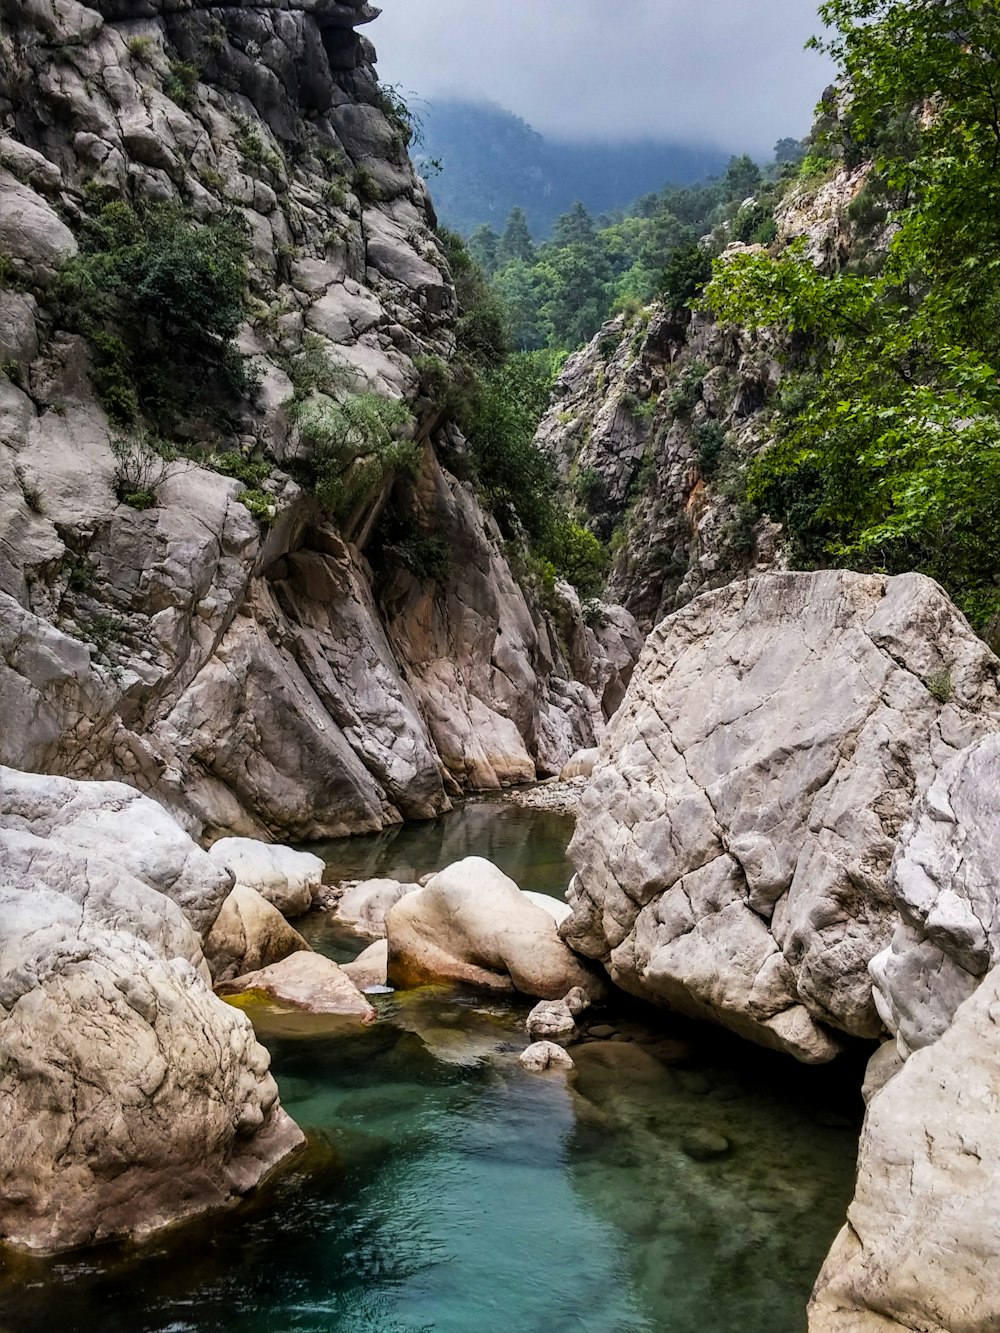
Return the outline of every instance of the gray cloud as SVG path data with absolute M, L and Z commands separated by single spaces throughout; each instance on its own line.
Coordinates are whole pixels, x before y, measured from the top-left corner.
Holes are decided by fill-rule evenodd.
M 426 98 L 453 96 L 496 102 L 517 113 L 547 136 L 573 139 L 684 138 L 763 153 L 782 135 L 806 133 L 814 106 L 832 71 L 823 56 L 802 50 L 806 39 L 820 28 L 813 0 L 381 0 L 383 15 L 368 31 L 378 47 L 381 78 Z

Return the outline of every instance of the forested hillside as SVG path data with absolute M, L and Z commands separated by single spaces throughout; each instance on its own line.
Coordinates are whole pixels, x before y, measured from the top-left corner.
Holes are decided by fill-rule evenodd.
M 484 221 L 501 228 L 512 207 L 523 207 L 534 235 L 547 237 L 557 217 L 579 198 L 594 213 L 622 207 L 647 191 L 660 189 L 665 183 L 688 184 L 724 170 L 728 155 L 719 148 L 683 142 L 621 141 L 568 143 L 545 139 L 521 118 L 495 105 L 457 101 L 436 101 L 419 109 L 423 139 L 415 151 L 418 166 L 430 175 L 436 207 L 442 222 L 466 235 Z

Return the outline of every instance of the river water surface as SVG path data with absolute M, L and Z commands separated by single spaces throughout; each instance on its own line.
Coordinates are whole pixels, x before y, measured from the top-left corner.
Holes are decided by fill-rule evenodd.
M 501 1001 L 452 988 L 427 988 L 378 998 L 380 1021 L 365 1033 L 330 1034 L 308 1019 L 266 1010 L 252 1014 L 271 1054 L 284 1105 L 309 1136 L 309 1148 L 248 1203 L 139 1249 L 108 1249 L 50 1261 L 0 1261 L 0 1333 L 524 1333 L 803 1333 L 808 1292 L 850 1200 L 860 1112 L 855 1096 L 861 1065 L 810 1071 L 712 1030 L 625 1005 L 587 1016 L 612 1033 L 574 1047 L 575 1075 L 529 1075 L 516 1064 L 530 1001 Z M 573 821 L 562 816 L 482 803 L 432 823 L 322 846 L 334 877 L 413 877 L 469 854 L 487 855 L 526 889 L 561 893 L 569 874 L 564 852 Z M 304 927 L 315 946 L 341 959 L 358 949 L 318 913 Z M 714 1137 L 728 1139 L 728 1151 L 705 1159 Z

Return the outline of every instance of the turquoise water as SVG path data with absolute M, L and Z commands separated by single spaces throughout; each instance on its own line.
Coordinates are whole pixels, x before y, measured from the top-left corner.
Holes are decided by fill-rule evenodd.
M 805 1329 L 805 1303 L 820 1262 L 844 1215 L 851 1189 L 860 1108 L 839 1089 L 859 1082 L 859 1067 L 810 1071 L 717 1033 L 637 1009 L 608 1009 L 589 1017 L 615 1034 L 574 1047 L 576 1075 L 529 1075 L 517 1065 L 528 1001 L 500 1002 L 455 989 L 434 988 L 380 997 L 380 1022 L 365 1033 L 334 1037 L 310 1027 L 310 1020 L 260 1011 L 256 1016 L 288 1109 L 309 1135 L 309 1149 L 249 1203 L 138 1250 L 107 1250 L 51 1262 L 19 1261 L 0 1275 L 0 1327 L 15 1333 L 84 1329 L 94 1333 L 282 1333 L 664 1333 L 788 1333 Z M 503 807 L 490 854 L 528 889 L 550 885 L 565 842 L 566 821 Z M 474 806 L 432 829 L 422 825 L 391 838 L 354 840 L 347 850 L 376 874 L 413 857 L 418 874 L 429 846 L 451 854 L 491 810 Z M 692 1155 L 691 1140 L 708 1130 L 730 1141 L 726 1154 L 706 1161 Z M 329 845 L 335 874 L 353 877 L 342 844 Z M 307 927 L 322 948 L 325 923 L 313 917 Z

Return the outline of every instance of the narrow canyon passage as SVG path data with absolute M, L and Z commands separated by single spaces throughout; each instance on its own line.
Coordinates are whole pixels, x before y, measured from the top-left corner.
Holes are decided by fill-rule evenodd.
M 20 1285 L 0 1286 L 0 1328 L 28 1333 L 60 1327 L 108 1333 L 274 1333 L 275 1329 L 330 1333 L 464 1333 L 504 1327 L 523 1333 L 731 1333 L 793 1333 L 804 1328 L 807 1297 L 851 1195 L 860 1113 L 860 1061 L 811 1070 L 710 1029 L 618 1001 L 587 1014 L 588 1038 L 572 1048 L 576 1074 L 531 1075 L 517 1065 L 529 999 L 506 1000 L 443 986 L 378 996 L 379 1022 L 368 1031 L 344 1035 L 313 1015 L 261 1008 L 249 1010 L 272 1059 L 284 1106 L 308 1135 L 309 1149 L 247 1204 L 133 1250 L 105 1249 L 45 1262 L 18 1261 Z M 557 894 L 565 884 L 570 817 L 483 802 L 436 821 L 324 846 L 337 876 L 421 873 L 466 854 L 486 854 L 527 889 Z M 359 950 L 320 912 L 300 922 L 315 948 L 342 959 Z

